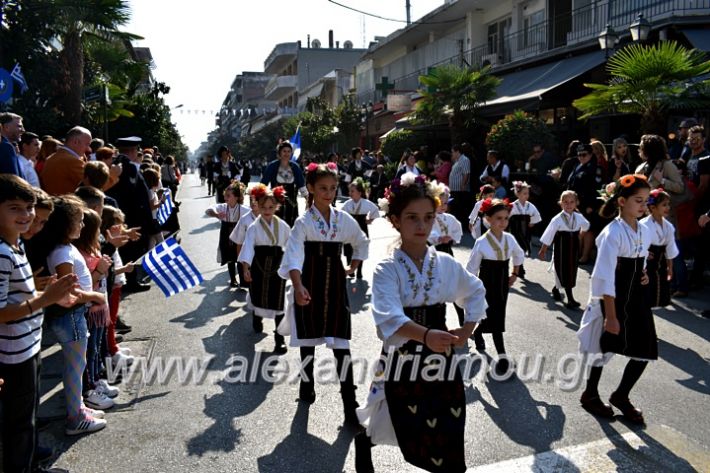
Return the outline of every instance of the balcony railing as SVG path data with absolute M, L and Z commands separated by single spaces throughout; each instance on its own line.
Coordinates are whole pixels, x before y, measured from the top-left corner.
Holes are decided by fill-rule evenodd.
M 270 80 L 266 86 L 264 92 L 265 97 L 269 100 L 279 100 L 287 94 L 295 91 L 298 83 L 297 76 L 291 75 L 287 75 L 285 76 L 277 76 Z
M 535 57 L 545 52 L 596 40 L 599 34 L 608 22 L 619 33 L 628 32 L 628 27 L 640 13 L 652 23 L 679 17 L 710 15 L 710 0 L 601 0 L 566 14 L 557 16 L 540 23 L 504 36 L 499 39 L 452 56 L 394 79 L 395 90 L 416 90 L 420 88 L 419 76 L 426 74 L 430 68 L 447 64 L 477 67 L 486 64 L 496 67 Z M 358 100 L 362 102 L 375 99 L 371 91 L 359 91 Z M 379 82 L 385 73 L 379 70 L 374 82 Z

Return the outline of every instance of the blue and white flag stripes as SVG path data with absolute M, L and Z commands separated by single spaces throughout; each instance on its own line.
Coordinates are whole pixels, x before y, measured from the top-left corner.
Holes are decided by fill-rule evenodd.
M 165 188 L 164 191 L 166 196 L 165 200 L 158 209 L 156 217 L 159 224 L 164 225 L 174 210 L 175 206 L 172 200 L 171 193 L 169 189 Z
M 20 86 L 20 92 L 25 93 L 29 88 L 20 67 L 19 63 L 16 64 L 11 72 L 11 75 L 14 80 L 17 81 Z
M 203 281 L 203 277 L 174 238 L 169 238 L 154 248 L 143 257 L 142 266 L 164 293 L 168 297 L 198 285 Z
M 296 161 L 300 157 L 301 151 L 301 143 L 300 122 L 294 134 L 289 141 L 293 148 L 293 151 L 291 159 L 292 161 Z

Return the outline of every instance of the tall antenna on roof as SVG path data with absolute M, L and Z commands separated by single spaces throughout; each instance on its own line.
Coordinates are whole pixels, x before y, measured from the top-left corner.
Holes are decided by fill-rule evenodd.
M 361 22 L 362 42 L 362 48 L 366 48 L 367 47 L 366 40 L 366 18 L 364 14 L 361 17 Z
M 410 25 L 411 23 L 411 5 L 410 0 L 406 0 L 406 17 L 407 25 Z

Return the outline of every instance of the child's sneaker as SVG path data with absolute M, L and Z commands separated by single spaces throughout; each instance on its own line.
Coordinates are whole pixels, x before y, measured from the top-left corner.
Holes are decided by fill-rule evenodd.
M 119 366 L 123 365 L 129 367 L 132 365 L 135 359 L 133 356 L 124 354 L 120 351 L 112 356 L 112 362 L 114 366 Z
M 95 391 L 105 395 L 110 398 L 116 398 L 120 392 L 119 388 L 109 385 L 107 380 L 101 378 L 96 385 Z
M 90 417 L 92 417 L 96 419 L 104 419 L 105 417 L 105 412 L 101 410 L 93 409 L 90 408 L 86 406 L 82 406 L 82 412 L 85 416 Z
M 88 416 L 79 420 L 77 423 L 68 425 L 65 430 L 65 434 L 69 436 L 80 435 L 86 433 L 90 433 L 95 432 L 101 430 L 106 427 L 107 423 L 105 419 L 98 419 Z
M 132 351 L 130 348 L 126 347 L 118 347 L 118 352 L 119 352 L 127 356 L 130 355 L 131 355 Z
M 110 398 L 96 390 L 90 390 L 84 398 L 84 401 L 87 406 L 91 408 L 103 410 L 109 409 L 114 406 L 114 402 Z

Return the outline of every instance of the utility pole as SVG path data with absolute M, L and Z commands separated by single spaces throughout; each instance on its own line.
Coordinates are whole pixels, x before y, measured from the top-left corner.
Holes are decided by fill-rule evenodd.
M 407 25 L 410 25 L 411 23 L 411 5 L 410 0 L 406 0 L 406 17 Z

